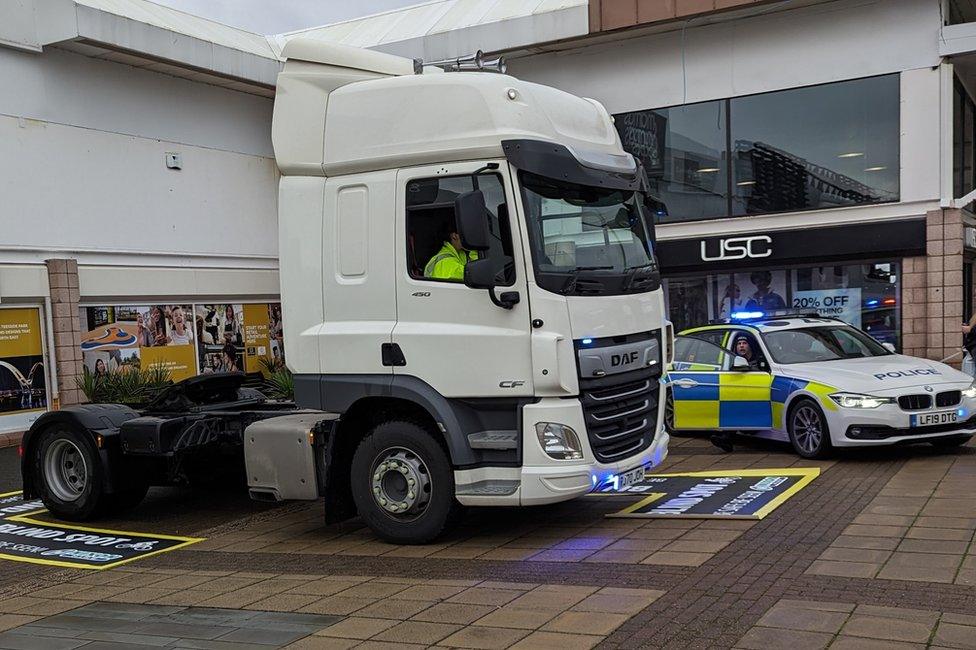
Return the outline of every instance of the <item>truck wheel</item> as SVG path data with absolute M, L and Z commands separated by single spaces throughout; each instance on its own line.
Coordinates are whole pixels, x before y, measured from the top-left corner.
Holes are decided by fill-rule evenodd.
M 39 478 L 40 495 L 45 506 L 56 518 L 72 521 L 81 521 L 91 518 L 104 503 L 103 486 L 103 470 L 99 456 L 89 436 L 62 425 L 56 425 L 43 432 L 39 441 L 34 461 L 34 475 Z
M 377 425 L 359 444 L 353 456 L 351 470 L 351 491 L 359 513 L 374 532 L 385 541 L 403 544 L 424 544 L 438 537 L 457 519 L 461 509 L 454 496 L 455 490 L 452 467 L 445 451 L 429 431 L 414 422 L 395 420 Z
M 820 407 L 811 399 L 804 398 L 797 401 L 790 409 L 787 421 L 789 437 L 796 453 L 805 458 L 814 459 L 826 458 L 832 451 L 829 431 L 825 417 Z

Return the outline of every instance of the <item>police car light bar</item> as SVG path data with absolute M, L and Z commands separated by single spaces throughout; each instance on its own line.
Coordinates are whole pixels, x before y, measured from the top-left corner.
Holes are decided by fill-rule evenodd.
M 760 311 L 737 311 L 730 314 L 729 318 L 712 320 L 709 324 L 724 324 L 735 322 L 761 320 L 793 318 L 810 318 L 824 320 L 839 320 L 839 319 L 814 312 L 797 312 L 786 309 L 772 310 L 766 312 Z
M 732 312 L 729 317 L 733 320 L 748 320 L 764 318 L 766 314 L 761 311 L 741 311 L 737 312 Z

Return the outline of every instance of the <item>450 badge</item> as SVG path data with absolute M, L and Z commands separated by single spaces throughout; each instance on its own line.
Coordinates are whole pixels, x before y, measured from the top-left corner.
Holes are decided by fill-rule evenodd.
M 0 495 L 0 558 L 17 561 L 75 568 L 105 569 L 160 553 L 177 549 L 201 541 L 203 538 L 195 538 L 99 529 L 55 523 L 34 519 L 30 516 L 45 512 L 40 501 L 27 501 L 17 492 Z

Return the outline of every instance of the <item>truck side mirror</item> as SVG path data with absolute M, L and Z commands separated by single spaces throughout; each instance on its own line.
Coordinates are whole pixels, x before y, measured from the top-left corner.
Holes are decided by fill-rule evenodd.
M 473 289 L 487 289 L 492 302 L 496 305 L 505 309 L 512 309 L 520 300 L 519 292 L 513 291 L 502 292 L 500 296 L 496 296 L 495 289 L 499 272 L 498 261 L 490 258 L 469 261 L 465 266 L 464 273 L 464 284 Z M 504 260 L 511 261 L 511 257 Z
M 466 249 L 472 251 L 483 251 L 490 250 L 487 211 L 483 193 L 479 189 L 461 194 L 455 199 L 454 210 L 462 246 Z
M 496 275 L 495 265 L 492 259 L 480 259 L 470 261 L 465 265 L 464 272 L 464 282 L 466 286 L 476 289 L 493 289 L 496 285 L 495 279 Z

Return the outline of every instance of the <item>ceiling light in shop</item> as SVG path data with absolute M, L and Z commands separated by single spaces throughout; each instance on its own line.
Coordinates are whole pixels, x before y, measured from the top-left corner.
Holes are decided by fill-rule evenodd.
M 871 167 L 865 168 L 864 171 L 869 172 L 879 171 L 886 170 L 888 166 L 873 166 Z
M 755 185 L 757 181 L 753 180 L 749 180 L 751 181 L 742 181 L 737 183 L 738 186 L 748 186 Z
M 699 168 L 697 171 L 700 173 L 712 173 L 720 171 L 720 169 L 716 167 L 710 167 L 706 168 Z
M 863 156 L 865 154 L 862 152 L 849 152 L 843 153 L 838 155 L 838 158 L 854 158 Z

